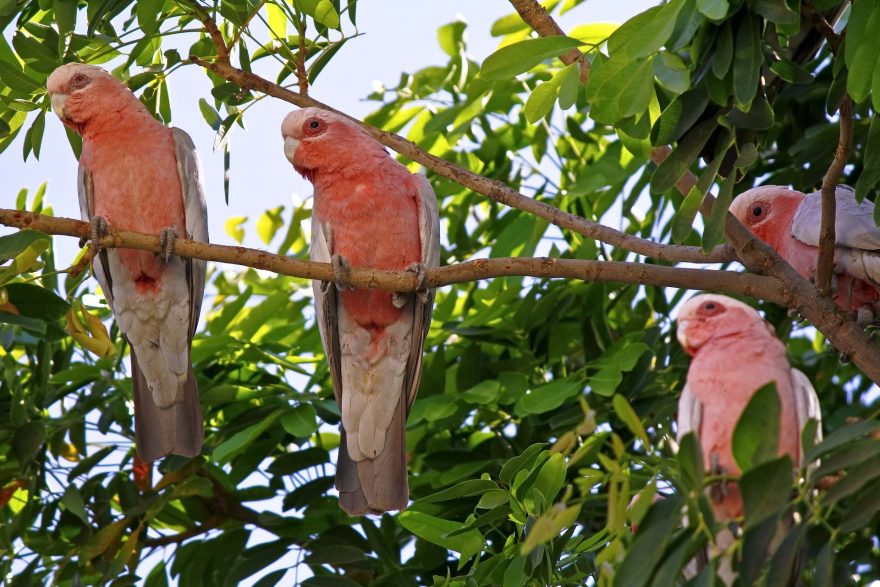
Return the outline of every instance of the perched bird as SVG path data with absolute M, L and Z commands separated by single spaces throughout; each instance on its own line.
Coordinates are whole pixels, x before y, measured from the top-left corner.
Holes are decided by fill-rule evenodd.
M 99 67 L 70 62 L 56 69 L 46 82 L 53 109 L 63 123 L 83 136 L 78 178 L 81 216 L 91 222 L 91 237 L 95 245 L 111 226 L 118 229 L 158 234 L 164 253 L 119 249 L 101 249 L 94 259 L 94 271 L 123 334 L 131 344 L 131 367 L 134 392 L 136 443 L 141 460 L 150 462 L 170 453 L 191 457 L 200 454 L 204 434 L 199 399 L 190 357 L 191 343 L 197 325 L 205 283 L 206 262 L 170 256 L 176 236 L 208 242 L 206 206 L 200 164 L 193 142 L 182 129 L 169 129 L 153 118 L 126 85 Z
M 731 203 L 730 212 L 759 238 L 768 244 L 803 276 L 814 280 L 817 265 L 821 218 L 821 192 L 806 194 L 780 186 L 761 186 L 742 193 Z M 880 315 L 880 230 L 873 221 L 873 204 L 866 200 L 857 204 L 852 188 L 840 184 L 836 189 L 836 215 L 835 230 L 837 246 L 835 251 L 833 292 L 836 303 L 845 309 L 857 312 L 860 325 L 867 325 Z
M 684 350 L 693 357 L 687 376 L 686 384 L 678 405 L 678 438 L 690 432 L 695 432 L 702 449 L 705 467 L 715 475 L 739 476 L 741 472 L 734 458 L 732 446 L 734 430 L 739 419 L 754 394 L 767 383 L 775 382 L 781 405 L 778 455 L 789 454 L 795 464 L 804 461 L 800 443 L 801 431 L 810 418 L 822 423 L 818 399 L 810 382 L 803 373 L 790 367 L 784 347 L 768 323 L 750 306 L 723 295 L 703 294 L 689 299 L 679 310 L 677 337 Z M 709 495 L 715 519 L 723 522 L 737 519 L 743 515 L 743 501 L 737 484 L 730 482 L 711 489 Z M 724 551 L 734 538 L 726 528 L 716 539 L 716 548 Z M 722 563 L 718 573 L 732 581 L 729 558 Z M 820 436 L 821 424 L 816 431 Z
M 439 217 L 436 196 L 424 175 L 411 173 L 387 153 L 383 146 L 352 120 L 322 109 L 306 108 L 288 114 L 281 124 L 285 155 L 299 173 L 314 185 L 311 260 L 333 263 L 337 284 L 313 282 L 318 325 L 330 367 L 335 398 L 341 409 L 342 419 L 336 482 L 341 508 L 353 515 L 404 509 L 409 501 L 405 444 L 405 422 L 419 385 L 423 346 L 432 315 L 433 293 L 422 288 L 413 294 L 391 293 L 374 289 L 351 289 L 344 281 L 349 266 L 388 270 L 411 270 L 424 285 L 424 269 L 439 265 Z

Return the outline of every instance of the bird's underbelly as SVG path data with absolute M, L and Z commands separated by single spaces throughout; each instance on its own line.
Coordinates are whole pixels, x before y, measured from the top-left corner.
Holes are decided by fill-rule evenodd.
M 101 171 L 92 173 L 94 190 L 93 215 L 103 217 L 111 228 L 158 235 L 163 228 L 173 227 L 179 237 L 185 238 L 185 213 L 177 168 L 173 155 L 165 157 L 142 158 L 127 156 L 102 166 L 96 166 Z M 166 262 L 151 251 L 119 249 L 119 259 L 141 292 L 154 291 L 166 268 Z
M 397 222 L 390 226 L 380 229 L 373 226 L 358 226 L 356 222 L 349 226 L 334 224 L 333 228 L 334 242 L 334 253 L 345 257 L 351 266 L 394 271 L 404 270 L 411 265 L 420 261 L 421 255 L 419 232 L 417 224 L 408 227 L 406 222 Z M 378 335 L 389 325 L 398 320 L 401 314 L 401 309 L 394 306 L 391 292 L 373 289 L 368 290 L 341 291 L 341 302 L 358 325 Z

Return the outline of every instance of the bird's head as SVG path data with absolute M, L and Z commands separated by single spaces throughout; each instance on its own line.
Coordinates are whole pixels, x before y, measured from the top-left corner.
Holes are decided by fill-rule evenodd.
M 387 155 L 383 147 L 355 122 L 345 117 L 323 109 L 311 107 L 290 112 L 284 119 L 281 126 L 285 156 L 293 165 L 295 169 L 307 179 L 312 180 L 317 172 L 336 169 L 357 167 L 370 153 L 381 153 Z
M 57 68 L 47 79 L 47 90 L 51 100 L 52 109 L 64 124 L 82 133 L 86 125 L 97 117 L 118 110 L 121 105 L 134 101 L 140 103 L 127 86 L 122 82 L 103 69 L 92 65 L 77 63 L 68 63 Z
M 770 326 L 753 308 L 737 300 L 723 295 L 713 294 L 700 294 L 687 301 L 681 308 L 677 316 L 678 325 L 677 338 L 685 351 L 693 356 L 708 342 L 714 339 L 748 331 L 756 327 L 768 329 L 772 333 Z
M 805 196 L 802 192 L 797 191 L 781 186 L 766 185 L 750 189 L 736 197 L 729 207 L 729 211 L 755 235 L 772 246 L 781 234 L 776 234 L 781 226 L 789 226 L 794 215 Z

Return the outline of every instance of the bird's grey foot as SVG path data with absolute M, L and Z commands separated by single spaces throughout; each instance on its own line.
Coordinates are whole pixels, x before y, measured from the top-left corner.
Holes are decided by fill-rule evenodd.
M 427 298 L 427 290 L 426 286 L 427 276 L 425 264 L 419 263 L 414 263 L 407 267 L 406 272 L 415 274 L 417 279 L 417 284 L 415 293 L 419 296 L 423 304 Z M 395 307 L 402 308 L 406 303 L 411 293 L 405 292 L 394 292 L 392 302 Z
M 712 485 L 710 489 L 710 497 L 714 502 L 719 502 L 729 495 L 728 482 L 725 478 Z M 727 472 L 725 468 L 720 465 L 718 453 L 713 452 L 710 456 L 710 474 L 713 476 L 725 476 Z
M 166 227 L 161 229 L 158 235 L 158 239 L 160 246 L 160 251 L 158 254 L 163 257 L 167 263 L 173 251 L 177 236 L 175 229 L 172 227 Z
M 864 329 L 871 325 L 874 320 L 874 313 L 871 307 L 866 305 L 859 308 L 857 311 L 856 321 L 859 328 Z
M 801 323 L 805 321 L 804 317 L 798 310 L 794 308 L 790 308 L 787 313 L 789 317 L 797 323 Z
M 351 266 L 345 257 L 334 254 L 331 258 L 331 263 L 334 275 L 334 280 L 337 290 L 342 291 L 355 289 L 355 287 L 351 285 Z
M 96 251 L 100 249 L 99 242 L 101 238 L 106 237 L 109 233 L 109 226 L 105 218 L 101 216 L 93 216 L 90 220 L 90 239 Z

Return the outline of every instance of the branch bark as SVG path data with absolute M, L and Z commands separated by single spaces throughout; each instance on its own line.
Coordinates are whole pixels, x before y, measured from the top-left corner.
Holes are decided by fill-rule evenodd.
M 834 158 L 823 179 L 821 191 L 822 196 L 820 235 L 816 279 L 819 291 L 824 295 L 830 295 L 831 291 L 834 258 L 836 246 L 835 226 L 836 222 L 836 189 L 852 150 L 853 118 L 853 106 L 851 98 L 846 95 L 839 108 L 840 130 L 838 146 L 835 152 Z
M 611 282 L 717 291 L 764 299 L 782 305 L 786 304 L 788 296 L 782 284 L 776 279 L 736 272 L 673 267 L 643 263 L 545 258 L 497 258 L 493 259 L 478 259 L 428 270 L 426 284 L 432 288 L 454 284 L 507 276 L 527 276 L 539 278 L 565 278 L 596 282 Z M 184 239 L 176 239 L 173 251 L 176 255 L 267 270 L 284 275 L 323 281 L 333 281 L 334 276 L 331 264 L 307 261 L 273 254 L 265 251 L 243 247 L 203 243 Z M 19 228 L 36 230 L 49 234 L 88 238 L 90 234 L 89 224 L 79 220 L 52 217 L 25 211 L 0 209 L 0 224 Z M 415 291 L 418 279 L 411 272 L 395 272 L 353 267 L 349 281 L 353 286 L 402 292 Z M 159 252 L 161 248 L 156 235 L 117 230 L 111 227 L 109 234 L 97 244 L 105 248 L 126 248 Z

